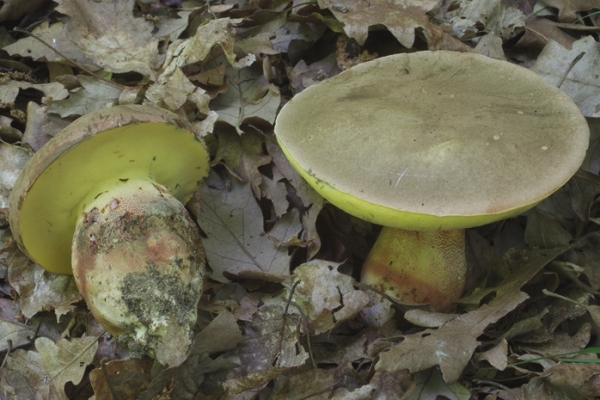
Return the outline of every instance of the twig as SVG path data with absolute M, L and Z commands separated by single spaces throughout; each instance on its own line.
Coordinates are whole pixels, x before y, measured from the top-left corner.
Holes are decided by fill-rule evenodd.
M 49 44 L 45 41 L 39 37 L 30 32 L 20 28 L 16 27 L 13 30 L 13 31 L 25 34 L 37 40 L 57 54 L 61 57 L 65 59 L 68 63 L 75 67 L 80 69 L 90 75 L 109 84 L 125 89 L 129 87 L 118 83 L 107 79 L 99 75 L 85 67 L 79 64 L 62 53 Z
M 11 353 L 12 349 L 12 341 L 13 340 L 9 339 L 7 341 L 8 349 L 7 347 L 7 352 L 1 365 L 0 364 L 0 369 L 4 368 L 4 367 L 6 364 L 7 360 L 9 357 Z
M 563 83 L 567 76 L 575 65 L 581 60 L 586 53 L 585 52 L 581 52 L 578 56 L 576 56 L 567 68 L 557 86 L 559 88 Z

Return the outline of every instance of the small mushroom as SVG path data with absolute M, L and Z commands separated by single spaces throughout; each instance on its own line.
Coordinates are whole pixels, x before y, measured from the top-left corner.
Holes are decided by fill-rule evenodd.
M 90 113 L 76 120 L 53 138 L 31 157 L 19 177 L 11 194 L 9 218 L 13 235 L 23 252 L 48 271 L 59 274 L 73 274 L 78 287 L 95 317 L 107 331 L 115 335 L 128 333 L 168 365 L 176 365 L 184 360 L 184 352 L 190 342 L 189 334 L 196 320 L 196 307 L 201 295 L 205 263 L 204 254 L 197 227 L 183 206 L 191 197 L 208 174 L 209 156 L 204 144 L 197 140 L 186 120 L 172 113 L 158 108 L 142 106 L 117 106 Z
M 534 206 L 565 184 L 581 165 L 589 142 L 589 130 L 586 121 L 573 101 L 560 90 L 546 83 L 534 73 L 521 67 L 475 54 L 425 51 L 409 54 L 397 54 L 361 64 L 305 90 L 291 99 L 281 110 L 276 121 L 275 132 L 283 152 L 300 175 L 332 204 L 353 215 L 384 227 L 363 266 L 361 281 L 402 301 L 430 304 L 434 310 L 447 311 L 463 293 L 467 268 L 464 250 L 464 229 L 483 225 L 516 215 Z

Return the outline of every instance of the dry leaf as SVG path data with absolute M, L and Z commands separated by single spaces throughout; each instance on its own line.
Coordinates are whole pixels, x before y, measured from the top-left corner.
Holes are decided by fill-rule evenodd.
M 393 372 L 406 368 L 412 373 L 425 370 L 439 364 L 445 382 L 449 384 L 456 382 L 480 343 L 477 339 L 489 325 L 496 322 L 507 314 L 529 297 L 522 291 L 514 294 L 510 293 L 495 299 L 478 309 L 456 317 L 436 330 L 428 329 L 416 334 L 403 336 L 404 341 L 399 344 L 380 354 L 380 359 L 376 366 L 376 370 L 385 370 L 389 372 Z
M 68 42 L 80 48 L 83 54 L 93 60 L 96 65 L 107 71 L 118 73 L 124 73 L 134 71 L 147 76 L 153 77 L 161 61 L 161 57 L 158 52 L 158 39 L 152 36 L 153 24 L 143 18 L 133 16 L 134 0 L 105 0 L 100 2 L 81 0 L 56 0 L 59 5 L 55 10 L 71 17 L 66 26 Z
M 600 62 L 600 53 L 596 42 L 592 36 L 587 36 L 574 42 L 571 50 L 567 50 L 555 42 L 551 41 L 545 46 L 531 70 L 541 75 L 545 81 L 554 86 L 558 85 L 567 71 L 569 72 L 559 88 L 572 98 L 586 117 L 600 117 L 600 111 L 598 107 L 600 103 L 600 75 L 596 73 L 597 66 Z M 571 64 L 581 53 L 585 53 L 581 59 L 569 70 Z
M 207 236 L 203 242 L 208 261 L 213 271 L 211 278 L 221 282 L 228 281 L 222 274 L 226 271 L 233 274 L 249 270 L 256 270 L 273 274 L 289 275 L 289 256 L 286 248 L 279 247 L 274 243 L 266 239 L 263 225 L 264 221 L 261 209 L 252 194 L 250 185 L 242 183 L 233 178 L 225 182 L 212 172 L 202 191 L 202 209 L 198 216 L 198 222 Z M 286 238 L 277 238 L 283 241 Z
M 224 93 L 219 95 L 216 99 L 211 102 L 211 108 L 218 113 L 220 121 L 224 121 L 234 127 L 240 135 L 244 132 L 241 128 L 242 124 L 249 123 L 254 119 L 265 121 L 271 124 L 274 123 L 277 111 L 280 104 L 280 95 L 278 89 L 274 86 L 267 83 L 262 73 L 262 69 L 259 65 L 238 70 L 231 67 L 226 68 L 227 79 L 229 89 Z
M 151 380 L 151 369 L 153 362 L 149 359 L 141 360 L 129 359 L 117 360 L 105 363 L 102 367 L 92 370 L 90 374 L 90 382 L 94 390 L 96 399 L 110 400 L 129 399 L 137 399 L 140 394 L 147 388 Z
M 192 346 L 190 349 L 190 354 L 212 354 L 234 349 L 244 338 L 241 333 L 234 316 L 231 312 L 224 310 L 211 321 L 208 326 L 195 336 Z
M 440 27 L 429 22 L 426 13 L 438 4 L 433 0 L 422 1 L 412 0 L 403 2 L 399 4 L 390 0 L 372 0 L 366 4 L 356 0 L 320 0 L 318 5 L 322 8 L 328 8 L 340 22 L 344 23 L 344 31 L 346 35 L 355 39 L 360 45 L 364 44 L 367 38 L 369 28 L 376 25 L 384 25 L 405 48 L 412 48 L 415 40 L 415 31 L 420 30 L 425 38 L 430 50 L 472 51 L 469 47 L 443 31 Z
M 437 369 L 433 368 L 427 371 L 419 372 L 416 377 L 417 381 L 414 391 L 407 397 L 404 398 L 407 400 L 436 400 L 441 397 L 450 400 L 467 400 L 471 399 L 471 394 L 469 390 L 458 383 L 448 384 L 443 380 L 441 375 Z
M 228 18 L 222 18 L 209 21 L 205 24 L 198 27 L 194 36 L 184 40 L 177 40 L 170 45 L 167 52 L 166 59 L 163 66 L 163 70 L 158 79 L 158 83 L 165 83 L 168 79 L 177 69 L 196 62 L 204 61 L 214 47 L 220 46 L 223 50 L 227 59 L 231 65 L 235 65 L 235 55 L 233 51 L 235 30 L 231 26 L 242 21 Z
M 72 92 L 68 99 L 52 102 L 48 109 L 48 113 L 58 113 L 62 118 L 74 115 L 80 116 L 105 107 L 112 106 L 117 104 L 123 89 L 94 77 L 79 75 L 77 78 L 83 87 Z
M 72 382 L 76 385 L 80 382 L 87 367 L 92 361 L 98 346 L 98 338 L 94 337 L 73 338 L 70 341 L 65 339 L 59 339 L 56 343 L 50 339 L 43 337 L 39 337 L 35 342 L 36 348 L 40 355 L 40 362 L 49 378 L 48 383 L 54 387 L 62 400 L 68 399 L 64 390 L 64 387 L 67 382 Z
M 319 260 L 313 260 L 312 262 L 298 266 L 294 272 L 293 280 L 297 279 L 301 282 L 296 287 L 294 294 L 294 300 L 302 310 L 305 317 L 314 330 L 315 335 L 331 330 L 337 324 L 352 318 L 360 312 L 371 302 L 365 291 L 354 289 L 352 277 L 337 272 L 337 264 Z
M 10 348 L 13 349 L 15 348 L 31 342 L 35 334 L 35 330 L 33 327 L 23 324 L 3 319 L 0 319 L 0 352 L 3 352 Z

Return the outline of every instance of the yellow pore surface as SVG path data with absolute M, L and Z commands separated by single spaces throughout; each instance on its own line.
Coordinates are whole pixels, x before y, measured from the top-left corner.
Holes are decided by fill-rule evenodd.
M 173 196 L 185 204 L 200 185 L 208 172 L 208 154 L 203 144 L 190 132 L 170 124 L 156 123 L 135 123 L 100 133 L 86 139 L 57 158 L 36 180 L 24 201 L 21 209 L 20 232 L 23 243 L 31 258 L 50 272 L 61 274 L 71 274 L 71 246 L 77 220 L 86 206 L 100 194 L 130 179 L 139 179 L 158 183 L 168 188 Z

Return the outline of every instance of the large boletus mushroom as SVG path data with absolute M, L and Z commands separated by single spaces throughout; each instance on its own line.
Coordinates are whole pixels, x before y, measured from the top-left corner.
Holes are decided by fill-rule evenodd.
M 29 160 L 15 185 L 10 197 L 10 224 L 13 235 L 20 247 L 30 258 L 49 271 L 58 274 L 73 274 L 78 287 L 96 319 L 113 335 L 131 333 L 138 343 L 148 346 L 161 362 L 174 365 L 183 361 L 191 330 L 196 320 L 196 307 L 201 294 L 205 259 L 197 228 L 182 204 L 188 201 L 207 175 L 209 166 L 209 155 L 203 143 L 197 140 L 186 120 L 168 111 L 147 106 L 118 106 L 90 113 L 78 119 L 54 137 Z
M 400 300 L 430 304 L 434 310 L 445 311 L 463 294 L 466 271 L 464 248 L 464 230 L 516 215 L 534 206 L 566 183 L 582 163 L 589 141 L 588 125 L 577 107 L 568 96 L 525 68 L 475 54 L 427 51 L 386 57 L 359 65 L 303 91 L 286 104 L 277 117 L 275 129 L 278 141 L 291 164 L 320 194 L 338 207 L 357 217 L 385 226 L 362 268 L 362 281 Z

